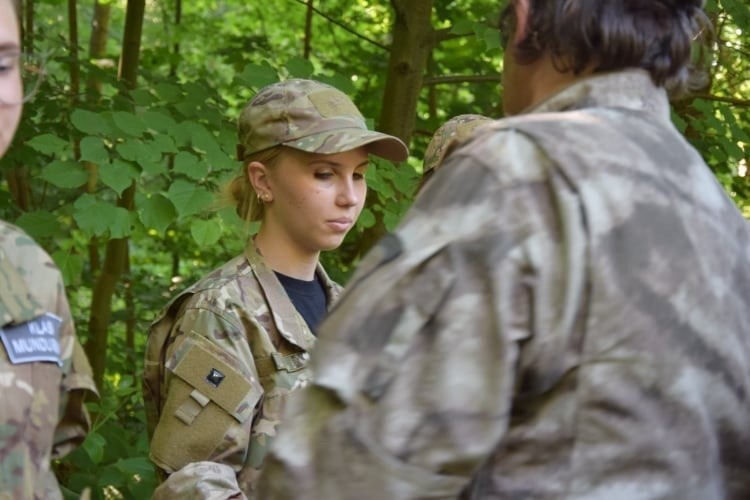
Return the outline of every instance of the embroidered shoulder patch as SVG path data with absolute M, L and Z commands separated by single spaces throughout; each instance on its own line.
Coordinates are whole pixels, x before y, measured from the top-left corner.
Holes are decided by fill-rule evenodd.
M 0 339 L 5 347 L 12 364 L 18 364 L 36 362 L 53 362 L 62 367 L 59 333 L 60 326 L 62 322 L 62 318 L 50 313 L 46 313 L 29 321 L 17 325 L 5 326 L 0 330 Z

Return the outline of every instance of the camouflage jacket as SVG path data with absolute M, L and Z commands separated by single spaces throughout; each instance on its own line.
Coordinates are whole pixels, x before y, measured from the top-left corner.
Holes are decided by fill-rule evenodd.
M 157 489 L 154 498 L 238 498 L 251 497 L 254 484 L 279 420 L 282 406 L 289 393 L 305 385 L 309 379 L 307 367 L 308 353 L 315 341 L 315 337 L 288 297 L 275 275 L 257 252 L 253 244 L 249 242 L 244 253 L 211 273 L 173 299 L 160 314 L 150 328 L 147 344 L 144 380 L 144 395 L 151 446 L 150 457 L 167 479 Z M 339 295 L 340 287 L 329 279 L 319 264 L 317 272 L 325 285 L 329 305 Z
M 750 233 L 748 225 L 701 158 L 671 124 L 667 97 L 641 70 L 598 75 L 576 83 L 526 114 L 489 124 L 451 154 L 397 229 L 366 256 L 340 301 L 323 324 L 311 365 L 315 382 L 291 400 L 259 485 L 259 499 L 316 499 L 497 498 L 603 500 L 673 499 L 677 500 L 750 499 Z
M 77 339 L 61 276 L 50 257 L 28 236 L 16 227 L 0 220 L 0 499 L 50 499 L 63 498 L 49 461 L 62 457 L 81 443 L 90 427 L 89 417 L 83 403 L 86 393 L 96 394 L 90 366 Z

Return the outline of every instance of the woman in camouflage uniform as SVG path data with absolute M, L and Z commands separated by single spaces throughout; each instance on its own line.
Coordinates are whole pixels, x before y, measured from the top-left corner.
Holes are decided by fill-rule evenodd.
M 313 328 L 339 293 L 340 287 L 329 279 L 318 260 L 320 252 L 337 248 L 362 211 L 366 193 L 365 173 L 370 153 L 395 161 L 403 161 L 408 153 L 405 145 L 396 138 L 368 130 L 361 114 L 347 96 L 330 86 L 308 80 L 290 80 L 262 88 L 242 112 L 239 122 L 238 156 L 244 167 L 229 188 L 241 218 L 261 221 L 260 229 L 242 254 L 200 280 L 171 301 L 151 327 L 147 347 L 144 387 L 151 441 L 151 458 L 167 479 L 156 491 L 155 498 L 209 497 L 251 497 L 253 486 L 276 428 L 282 404 L 290 392 L 308 383 L 307 356 L 315 341 Z
M 60 488 L 52 471 L 50 461 L 62 457 L 81 443 L 90 427 L 89 417 L 84 405 L 86 393 L 96 394 L 89 364 L 77 339 L 61 276 L 49 255 L 19 228 L 0 221 L 0 498 L 27 499 L 35 498 L 62 499 Z M 19 42 L 18 5 L 10 0 L 0 0 L 0 158 L 6 153 L 19 122 L 23 103 L 31 94 L 23 95 L 21 77 L 21 56 Z

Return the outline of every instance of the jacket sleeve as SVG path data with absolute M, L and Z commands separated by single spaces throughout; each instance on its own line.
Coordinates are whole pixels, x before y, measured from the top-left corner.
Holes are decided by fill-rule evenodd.
M 257 377 L 245 331 L 235 321 L 219 313 L 200 307 L 187 307 L 176 320 L 171 333 L 171 342 L 165 357 L 164 403 L 151 440 L 150 457 L 167 477 L 156 491 L 154 498 L 243 498 L 237 477 L 247 458 L 254 416 L 263 392 Z
M 433 178 L 395 235 L 386 237 L 365 259 L 341 300 L 321 329 L 320 340 L 313 355 L 314 384 L 290 400 L 280 434 L 274 444 L 261 480 L 260 498 L 289 499 L 455 498 L 469 482 L 475 470 L 488 458 L 507 430 L 517 376 L 521 343 L 532 335 L 532 307 L 535 277 L 533 252 L 548 245 L 550 219 L 538 199 L 546 200 L 544 171 L 533 166 L 538 153 L 531 142 L 512 133 L 494 148 L 503 148 L 529 166 L 520 180 L 498 178 L 497 170 L 481 164 L 481 153 L 457 156 Z M 513 178 L 513 164 L 503 170 Z

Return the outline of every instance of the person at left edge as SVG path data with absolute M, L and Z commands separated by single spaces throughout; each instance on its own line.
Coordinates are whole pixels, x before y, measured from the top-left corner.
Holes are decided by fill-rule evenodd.
M 90 428 L 89 416 L 84 405 L 84 397 L 97 394 L 88 361 L 77 338 L 61 275 L 49 255 L 19 228 L 0 220 L 0 499 L 62 499 L 61 491 L 51 466 L 51 460 L 61 458 L 81 443 Z M 31 96 L 24 95 L 21 84 L 18 6 L 15 0 L 0 0 L 0 157 L 4 156 L 9 147 L 20 119 L 23 101 Z
M 229 190 L 241 218 L 261 221 L 258 233 L 248 241 L 244 253 L 221 266 L 174 298 L 157 318 L 149 331 L 144 378 L 144 393 L 151 444 L 150 456 L 165 481 L 155 490 L 154 498 L 252 498 L 255 485 L 288 395 L 308 382 L 307 358 L 315 341 L 314 326 L 339 294 L 340 287 L 329 279 L 319 262 L 320 251 L 336 249 L 361 212 L 365 200 L 368 153 L 393 161 L 405 160 L 409 151 L 399 139 L 367 129 L 363 116 L 348 96 L 331 86 L 313 80 L 291 79 L 261 88 L 240 115 L 238 157 L 243 166 Z

